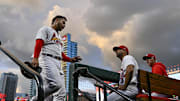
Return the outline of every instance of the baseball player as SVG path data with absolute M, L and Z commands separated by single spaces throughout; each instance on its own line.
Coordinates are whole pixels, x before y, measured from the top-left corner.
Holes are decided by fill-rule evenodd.
M 121 46 L 115 47 L 114 46 L 113 50 L 116 54 L 117 57 L 121 60 L 120 77 L 118 90 L 122 93 L 129 96 L 129 97 L 133 98 L 138 94 L 137 81 L 137 76 L 139 67 L 134 57 L 130 55 L 129 54 L 128 48 L 126 46 L 122 45 Z M 126 101 L 126 99 L 125 99 L 119 95 L 114 92 L 112 93 L 107 97 L 107 101 Z
M 165 65 L 160 62 L 156 62 L 156 56 L 153 54 L 150 53 L 148 54 L 147 55 L 143 57 L 143 61 L 144 59 L 151 68 L 152 66 L 152 73 L 159 74 L 159 75 L 168 76 L 167 74 Z
M 51 96 L 58 91 L 59 94 L 56 97 L 58 101 L 65 101 L 66 92 L 65 89 L 64 75 L 63 71 L 61 67 L 61 60 L 69 62 L 77 62 L 81 60 L 81 57 L 77 56 L 78 57 L 71 58 L 67 57 L 63 52 L 63 42 L 61 37 L 59 33 L 58 32 L 64 29 L 67 20 L 66 17 L 60 15 L 56 16 L 52 19 L 52 24 L 49 28 L 48 26 L 41 27 L 36 36 L 36 42 L 34 50 L 34 55 L 32 61 L 32 63 L 33 67 L 37 67 L 39 65 L 42 69 L 41 75 L 43 79 L 44 87 L 43 85 L 44 89 L 45 93 L 44 92 L 45 97 L 45 101 L 52 101 L 53 97 Z M 32 98 L 31 101 L 37 101 L 37 96 L 36 96 Z
M 147 62 L 147 63 L 152 69 L 152 73 L 153 73 L 164 76 L 168 76 L 166 70 L 166 66 L 160 62 L 156 62 L 156 56 L 153 54 L 150 53 L 148 54 L 144 56 L 143 55 L 143 60 Z M 158 93 L 156 92 L 152 92 L 151 94 L 152 96 L 165 97 L 169 97 L 167 95 Z

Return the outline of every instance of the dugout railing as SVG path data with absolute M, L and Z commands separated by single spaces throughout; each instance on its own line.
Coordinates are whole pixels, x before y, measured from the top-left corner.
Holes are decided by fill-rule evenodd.
M 33 79 L 35 79 L 37 86 L 38 90 L 37 88 L 38 92 L 37 96 L 38 94 L 38 101 L 44 101 L 44 94 L 43 85 L 43 81 L 41 76 L 40 73 L 37 72 L 23 62 L 16 57 L 6 49 L 5 48 L 1 46 L 1 41 L 0 43 L 0 50 L 5 54 L 14 62 L 21 68 L 19 69 L 26 71 L 29 75 L 33 76 Z
M 119 73 L 106 70 L 95 67 L 82 64 L 76 63 L 70 65 L 69 74 L 69 94 L 68 94 L 69 96 L 68 101 L 77 101 L 78 97 L 78 80 L 79 76 L 81 76 L 91 78 L 95 80 L 101 84 L 103 85 L 104 93 L 104 101 L 107 101 L 107 94 L 106 89 L 108 89 L 116 93 L 120 96 L 121 96 L 128 101 L 134 101 L 134 99 L 132 99 L 127 95 L 125 95 L 120 92 L 114 88 L 103 82 L 106 81 L 117 83 L 119 82 Z

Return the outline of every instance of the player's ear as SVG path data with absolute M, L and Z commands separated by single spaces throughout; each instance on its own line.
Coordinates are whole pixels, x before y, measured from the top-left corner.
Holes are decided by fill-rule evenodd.
M 57 17 L 52 23 L 53 24 L 51 25 L 56 24 L 57 20 Z
M 56 18 L 55 23 L 61 20 L 60 19 L 60 18 Z

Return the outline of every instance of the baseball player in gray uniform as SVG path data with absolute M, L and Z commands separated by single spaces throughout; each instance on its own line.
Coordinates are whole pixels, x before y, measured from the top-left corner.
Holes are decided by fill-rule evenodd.
M 44 87 L 43 85 L 44 89 L 45 93 L 44 92 L 45 97 L 45 101 L 52 101 L 53 97 L 51 96 L 58 91 L 58 93 L 56 96 L 56 100 L 59 101 L 65 101 L 66 92 L 65 89 L 64 75 L 63 71 L 61 67 L 61 60 L 69 62 L 77 62 L 81 60 L 81 59 L 79 56 L 72 58 L 67 57 L 63 52 L 63 42 L 61 36 L 58 32 L 64 29 L 67 20 L 66 17 L 58 15 L 59 16 L 55 16 L 52 20 L 52 24 L 51 27 L 47 26 L 41 27 L 36 36 L 36 42 L 34 50 L 34 53 L 32 61 L 33 68 L 34 67 L 40 66 L 42 69 L 41 75 L 43 79 Z M 33 101 L 37 101 L 37 96 L 35 96 L 30 100 Z

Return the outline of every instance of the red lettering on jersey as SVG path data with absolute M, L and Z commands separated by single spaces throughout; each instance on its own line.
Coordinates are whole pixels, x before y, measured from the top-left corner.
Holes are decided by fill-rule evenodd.
M 51 39 L 52 40 L 53 40 L 57 37 L 56 36 L 54 32 L 53 35 Z

